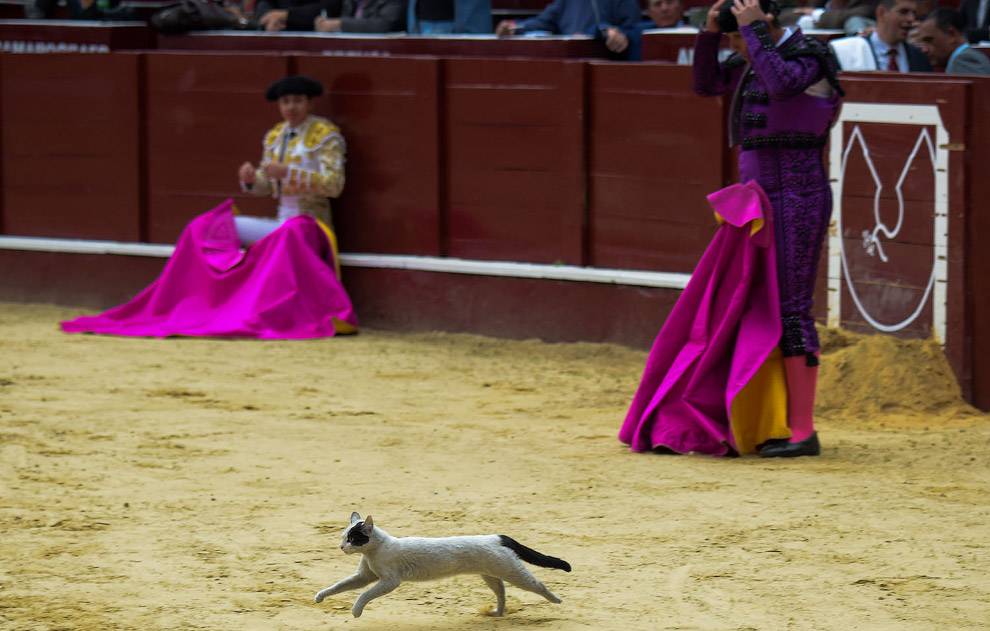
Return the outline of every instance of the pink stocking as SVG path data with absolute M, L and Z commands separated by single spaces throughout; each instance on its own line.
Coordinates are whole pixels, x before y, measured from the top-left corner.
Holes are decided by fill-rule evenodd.
M 814 432 L 814 406 L 816 389 L 818 366 L 808 366 L 806 354 L 784 358 L 787 389 L 787 424 L 792 433 L 791 442 L 800 442 L 810 437 Z M 816 351 L 814 356 L 818 357 L 820 353 Z

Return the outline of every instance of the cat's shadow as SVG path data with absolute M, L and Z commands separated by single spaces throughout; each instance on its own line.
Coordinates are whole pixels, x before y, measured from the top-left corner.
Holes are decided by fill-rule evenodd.
M 451 612 L 445 612 L 442 627 L 438 627 L 436 620 L 425 621 L 409 620 L 396 621 L 392 618 L 385 624 L 373 626 L 381 628 L 383 626 L 390 631 L 438 631 L 438 629 L 464 631 L 477 631 L 501 628 L 505 625 L 509 625 L 513 628 L 538 628 L 549 625 L 558 626 L 566 622 L 565 618 L 552 616 L 527 617 L 520 612 L 527 607 L 523 605 L 521 609 L 509 607 L 504 616 L 494 616 L 493 609 L 486 611 L 486 606 L 479 606 L 474 611 L 469 607 L 455 615 Z M 320 605 L 312 605 L 318 608 L 329 606 L 334 610 L 331 615 L 339 615 L 351 621 L 351 603 L 345 599 L 328 598 Z M 375 615 L 367 610 L 360 619 L 370 621 Z

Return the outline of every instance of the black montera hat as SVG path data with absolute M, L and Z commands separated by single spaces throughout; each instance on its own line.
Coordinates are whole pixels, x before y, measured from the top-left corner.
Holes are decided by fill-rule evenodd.
M 301 75 L 293 75 L 278 80 L 272 83 L 265 92 L 265 96 L 268 101 L 275 101 L 283 96 L 300 94 L 311 98 L 323 95 L 323 86 L 317 81 L 309 77 Z
M 740 30 L 735 16 L 731 11 L 733 4 L 732 0 L 728 0 L 721 8 L 716 21 L 721 32 L 726 33 L 734 32 Z M 760 7 L 764 12 L 778 18 L 781 10 L 776 0 L 759 0 Z

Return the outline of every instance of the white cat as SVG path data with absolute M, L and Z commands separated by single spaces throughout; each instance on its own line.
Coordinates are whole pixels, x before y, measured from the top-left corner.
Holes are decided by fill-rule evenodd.
M 552 593 L 523 566 L 521 560 L 539 566 L 570 571 L 572 567 L 565 561 L 539 553 L 504 535 L 484 535 L 437 538 L 412 537 L 396 538 L 375 526 L 370 515 L 364 521 L 355 511 L 342 537 L 341 549 L 347 554 L 360 553 L 362 557 L 356 573 L 317 593 L 314 601 L 319 604 L 327 597 L 340 592 L 361 588 L 377 580 L 376 584 L 359 595 L 352 608 L 352 615 L 359 617 L 370 600 L 394 591 L 404 580 L 418 581 L 435 579 L 466 573 L 479 574 L 498 599 L 494 615 L 503 616 L 505 608 L 504 581 L 540 595 L 556 604 L 562 600 Z

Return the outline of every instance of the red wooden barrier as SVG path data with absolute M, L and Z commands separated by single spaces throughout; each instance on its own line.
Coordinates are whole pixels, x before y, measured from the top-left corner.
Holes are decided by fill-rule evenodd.
M 390 59 L 387 64 L 376 58 L 302 56 L 295 58 L 296 70 L 322 81 L 328 95 L 319 99 L 316 113 L 327 116 L 341 128 L 348 146 L 345 192 L 334 206 L 334 218 L 341 242 L 347 244 L 347 251 L 395 254 L 437 255 L 441 253 L 440 234 L 440 165 L 438 115 L 438 62 L 434 59 Z
M 990 78 L 971 82 L 971 103 L 965 149 L 966 179 L 964 186 L 966 197 L 962 212 L 964 242 L 966 246 L 963 285 L 963 305 L 953 304 L 963 315 L 963 332 L 958 341 L 961 351 L 958 361 L 964 366 L 970 366 L 971 387 L 964 390 L 966 397 L 982 410 L 990 410 L 990 281 L 990 258 L 983 249 L 990 235 L 990 214 L 986 211 L 990 193 L 990 177 L 986 177 L 986 165 L 990 163 L 990 104 Z M 955 146 L 956 152 L 962 148 Z
M 3 131 L 0 154 L 3 188 L 3 229 L 10 234 L 141 241 L 139 213 L 142 180 L 140 166 L 143 158 L 139 138 L 140 119 L 137 54 L 93 55 L 0 55 L 0 75 L 3 79 L 0 101 L 0 125 Z
M 974 284 L 966 265 L 973 245 L 964 208 L 975 208 L 966 183 L 980 177 L 966 157 L 968 127 L 973 123 L 973 80 L 932 75 L 913 75 L 911 81 L 873 74 L 845 75 L 842 79 L 847 93 L 837 130 L 846 156 L 845 167 L 833 164 L 832 178 L 841 189 L 836 205 L 836 218 L 841 228 L 841 247 L 833 240 L 830 290 L 833 294 L 829 319 L 846 328 L 867 332 L 882 330 L 903 337 L 928 337 L 934 333 L 945 342 L 947 354 L 967 398 L 975 391 L 971 346 L 972 331 L 969 289 Z M 885 105 L 879 116 L 851 117 L 861 103 Z M 913 106 L 927 106 L 934 119 L 925 119 L 923 110 Z M 939 138 L 939 127 L 948 136 Z
M 343 279 L 365 325 L 379 329 L 408 331 L 439 330 L 487 335 L 511 339 L 536 338 L 553 341 L 600 341 L 643 347 L 650 346 L 680 292 L 674 290 L 599 283 L 542 280 L 456 274 L 441 274 L 419 271 L 344 267 Z
M 589 98 L 589 170 L 590 264 L 599 267 L 691 272 L 716 227 L 705 196 L 725 186 L 729 176 L 722 158 L 726 144 L 722 122 L 723 98 L 700 99 L 691 92 L 691 68 L 659 64 L 621 65 L 598 63 L 590 65 Z
M 244 51 L 310 52 L 328 55 L 356 55 L 379 56 L 430 55 L 449 57 L 468 57 L 585 58 L 605 58 L 608 52 L 600 42 L 586 36 L 525 37 L 499 38 L 493 36 L 454 36 L 438 37 L 428 36 L 298 33 L 273 33 L 219 31 L 215 32 L 196 32 L 183 35 L 158 35 L 156 45 L 159 50 L 201 51 L 205 50 L 235 52 Z
M 449 207 L 447 228 L 448 254 L 455 257 L 551 263 L 583 264 L 582 237 L 584 218 L 584 63 L 527 60 L 472 60 L 450 59 L 445 62 L 445 89 L 443 115 L 446 197 Z
M 116 50 L 147 49 L 154 46 L 154 31 L 146 24 L 138 22 L 111 22 L 44 20 L 0 19 L 0 49 L 7 52 L 47 53 L 60 52 L 103 53 Z

